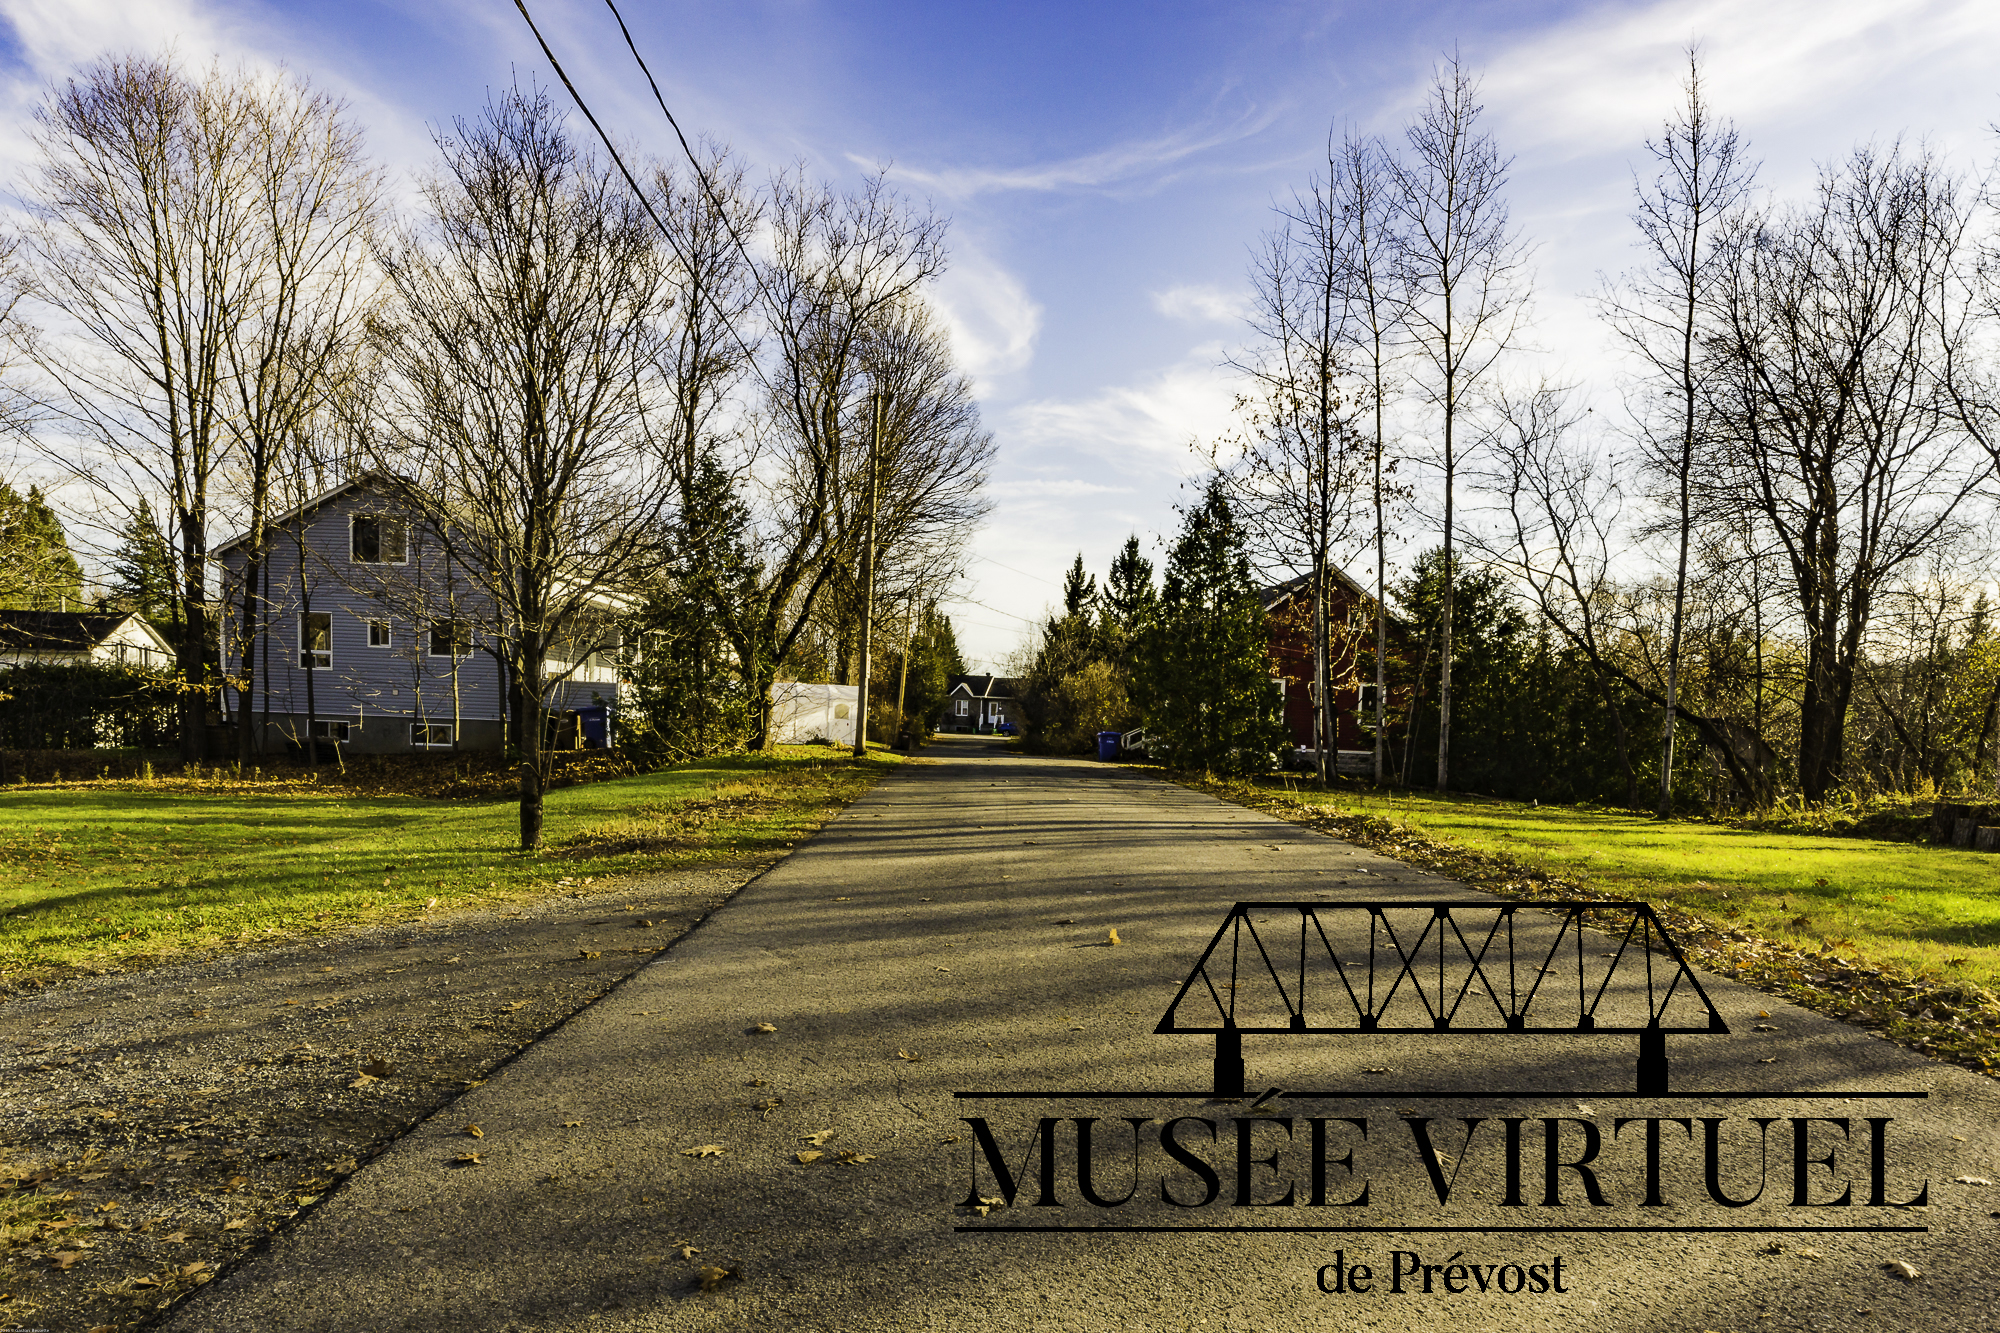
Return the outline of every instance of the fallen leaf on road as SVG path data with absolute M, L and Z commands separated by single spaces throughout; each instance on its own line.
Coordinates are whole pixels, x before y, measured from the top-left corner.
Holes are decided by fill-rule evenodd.
M 914 1054 L 903 1049 L 899 1048 L 896 1054 L 899 1059 L 912 1062 L 918 1062 L 922 1060 L 921 1056 Z
M 560 1122 L 564 1128 L 581 1127 L 584 1122 L 580 1120 Z
M 1822 1252 L 1812 1248 L 1803 1247 L 1796 1250 L 1795 1254 L 1802 1258 L 1817 1260 L 1823 1257 Z
M 501 1007 L 501 1012 L 514 1012 L 526 1007 L 527 1001 L 515 1001 Z
M 698 1269 L 696 1275 L 699 1281 L 699 1288 L 704 1293 L 712 1292 L 724 1281 L 732 1279 L 740 1280 L 740 1269 L 726 1269 L 710 1266 L 705 1266 Z
M 379 1079 L 391 1077 L 395 1072 L 394 1068 L 386 1059 L 378 1059 L 360 1067 L 359 1073 L 371 1079 Z
M 942 966 L 936 966 L 935 971 L 942 973 L 948 973 L 952 970 L 948 967 Z
M 754 1034 L 763 1034 L 774 1033 L 778 1030 L 775 1025 L 767 1022 L 759 1022 L 750 1030 Z
M 467 1136 L 475 1138 L 483 1138 L 483 1130 L 476 1124 L 468 1124 L 463 1127 L 463 1131 Z
M 1106 943 L 1113 946 L 1120 945 L 1122 942 L 1115 928 L 1110 928 Z
M 309 1196 L 295 1196 L 299 1206 L 304 1207 L 318 1202 L 321 1196 L 317 1195 Z
M 800 1142 L 816 1146 L 823 1146 L 836 1132 L 830 1128 L 818 1131 L 801 1138 Z
M 1762 1032 L 1775 1032 L 1780 1030 L 1776 1025 L 1766 1024 L 1758 1024 L 1753 1027 L 1753 1031 Z
M 682 1151 L 681 1155 L 686 1157 L 697 1158 L 719 1157 L 726 1152 L 726 1147 L 716 1144 L 703 1144 L 691 1147 Z
M 653 927 L 654 923 L 651 919 L 646 919 L 642 918 L 634 921 L 631 928 L 638 929 L 649 929 Z
M 468 1152 L 460 1155 L 453 1159 L 453 1165 L 460 1166 L 474 1166 L 483 1165 L 482 1156 L 479 1152 Z
M 862 1153 L 851 1150 L 842 1150 L 836 1159 L 839 1164 L 847 1165 L 860 1164 L 875 1160 L 875 1155 Z
M 810 1164 L 819 1160 L 826 1155 L 822 1152 L 817 1150 L 802 1150 L 795 1154 L 796 1160 L 799 1164 Z
M 1883 1265 L 1884 1269 L 1893 1277 L 1906 1281 L 1913 1281 L 1922 1275 L 1920 1271 L 1913 1265 L 1903 1260 L 1892 1260 Z
M 1365 1068 L 1360 1072 L 1370 1075 L 1377 1075 L 1388 1074 L 1394 1071 L 1390 1067 L 1372 1067 L 1370 1068 Z
M 602 957 L 601 953 L 580 948 L 578 952 L 581 959 L 586 960 L 595 960 Z
M 1992 1179 L 1980 1176 L 1965 1175 L 1953 1178 L 1955 1183 L 1978 1186 L 1990 1186 L 1995 1183 Z

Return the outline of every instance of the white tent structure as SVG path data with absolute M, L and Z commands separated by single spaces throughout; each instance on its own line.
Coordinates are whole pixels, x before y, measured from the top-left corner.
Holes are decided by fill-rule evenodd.
M 804 744 L 821 739 L 850 749 L 856 741 L 859 687 L 807 682 L 780 682 L 773 684 L 772 739 L 775 744 Z

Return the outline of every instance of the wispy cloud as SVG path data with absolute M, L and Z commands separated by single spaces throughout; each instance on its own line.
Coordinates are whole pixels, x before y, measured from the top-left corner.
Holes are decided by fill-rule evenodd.
M 1021 403 L 1002 414 L 999 424 L 1004 447 L 1052 451 L 1069 458 L 1085 456 L 1128 468 L 1154 470 L 1166 465 L 1178 474 L 1195 470 L 1194 441 L 1214 439 L 1229 429 L 1235 386 L 1233 376 L 1219 366 L 1226 349 L 1218 342 L 1195 347 L 1177 363 L 1135 383 L 1112 385 L 1077 399 L 1043 399 Z
M 929 170 L 899 165 L 894 174 L 947 198 L 964 199 L 984 194 L 1099 189 L 1141 182 L 1151 187 L 1170 177 L 1166 171 L 1211 149 L 1248 139 L 1268 127 L 1277 116 L 1272 109 L 1249 111 L 1225 125 L 1194 127 L 1156 138 L 1131 142 L 1056 162 L 1013 167 L 947 167 Z M 869 165 L 861 157 L 849 156 L 858 165 Z
M 1829 113 L 1865 112 L 1875 132 L 1893 134 L 1907 127 L 1919 132 L 1964 119 L 1936 113 L 1946 101 L 1991 103 L 1990 64 L 2000 33 L 2000 7 L 1986 0 L 1779 0 L 1747 5 L 1734 0 L 1664 0 L 1638 9 L 1606 9 L 1538 33 L 1497 53 L 1486 63 L 1482 90 L 1508 145 L 1518 151 L 1578 155 L 1638 148 L 1678 100 L 1687 45 L 1698 41 L 1713 105 L 1748 126 L 1825 120 Z M 1868 97 L 1871 87 L 1896 92 L 1893 103 Z M 1984 123 L 1990 114 L 1965 121 L 1964 129 Z
M 1043 311 L 1019 279 L 970 240 L 954 237 L 951 266 L 931 293 L 949 328 L 958 363 L 972 378 L 980 397 L 989 396 L 994 378 L 1025 369 L 1032 360 Z
M 1246 294 L 1239 289 L 1227 289 L 1211 284 L 1179 284 L 1150 294 L 1151 303 L 1157 312 L 1169 318 L 1196 324 L 1207 323 L 1240 324 L 1249 314 L 1249 302 Z

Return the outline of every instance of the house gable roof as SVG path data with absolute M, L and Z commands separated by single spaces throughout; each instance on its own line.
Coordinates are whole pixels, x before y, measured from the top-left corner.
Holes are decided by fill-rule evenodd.
M 369 489 L 407 493 L 409 483 L 387 472 L 372 470 L 360 474 L 349 480 L 305 501 L 284 513 L 267 520 L 266 528 L 282 528 L 302 516 L 313 512 L 349 494 Z M 243 532 L 214 548 L 212 554 L 218 557 L 247 543 L 252 533 Z
M 0 610 L 0 651 L 20 653 L 85 653 L 111 638 L 128 622 L 136 622 L 136 627 L 162 651 L 171 651 L 170 646 L 145 619 L 132 612 L 85 612 L 18 610 Z
M 963 693 L 971 698 L 992 699 L 1012 699 L 1016 697 L 1018 680 L 987 674 L 953 674 L 948 677 L 948 695 L 953 696 Z

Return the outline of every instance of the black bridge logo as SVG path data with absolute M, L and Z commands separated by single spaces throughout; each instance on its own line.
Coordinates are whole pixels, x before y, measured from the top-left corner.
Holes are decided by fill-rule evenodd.
M 1160 1034 L 1213 1034 L 1216 1093 L 1244 1094 L 1243 1035 L 1497 1034 L 1637 1035 L 1637 1092 L 1651 1097 L 1668 1094 L 1667 1035 L 1730 1032 L 1652 908 L 1639 902 L 1563 902 L 1514 905 L 1485 900 L 1464 902 L 1248 902 L 1234 905 L 1155 1029 Z

